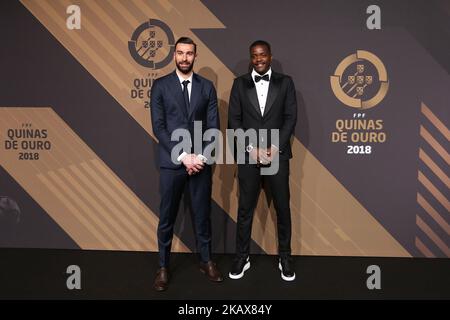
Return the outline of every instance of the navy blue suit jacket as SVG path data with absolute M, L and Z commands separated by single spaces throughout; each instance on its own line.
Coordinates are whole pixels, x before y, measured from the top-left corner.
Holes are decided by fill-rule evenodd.
M 202 121 L 202 135 L 207 129 L 214 128 L 219 129 L 219 119 L 217 107 L 217 94 L 212 82 L 204 78 L 197 74 L 193 73 L 191 92 L 189 113 L 185 106 L 182 89 L 179 79 L 175 71 L 171 73 L 155 80 L 152 86 L 150 103 L 153 131 L 159 142 L 159 153 L 160 167 L 163 168 L 175 169 L 181 166 L 180 162 L 173 163 L 171 159 L 171 153 L 173 148 L 177 145 L 179 141 L 171 141 L 171 136 L 173 131 L 179 128 L 187 129 L 192 135 L 191 140 L 194 141 L 194 121 Z M 210 142 L 204 142 L 202 138 L 202 151 Z M 189 153 L 194 152 L 192 150 L 183 150 Z

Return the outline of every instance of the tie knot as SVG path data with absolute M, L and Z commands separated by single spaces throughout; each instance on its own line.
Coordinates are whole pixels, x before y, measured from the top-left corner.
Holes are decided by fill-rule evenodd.
M 256 75 L 255 76 L 255 82 L 259 82 L 260 80 L 269 81 L 269 76 L 270 75 L 266 74 L 262 76 Z
M 182 83 L 184 87 L 188 87 L 186 86 L 191 82 L 188 80 L 184 80 Z

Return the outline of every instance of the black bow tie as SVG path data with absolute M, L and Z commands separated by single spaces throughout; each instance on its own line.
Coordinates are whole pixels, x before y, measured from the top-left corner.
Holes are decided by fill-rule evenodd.
M 259 82 L 261 80 L 269 81 L 269 76 L 270 75 L 266 74 L 263 76 L 255 75 L 255 82 Z

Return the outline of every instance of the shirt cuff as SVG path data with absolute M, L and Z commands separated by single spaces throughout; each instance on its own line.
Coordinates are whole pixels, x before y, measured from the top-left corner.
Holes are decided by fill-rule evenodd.
M 204 156 L 202 154 L 198 154 L 197 157 L 198 159 L 204 163 L 207 162 L 208 159 Z
M 177 158 L 177 161 L 181 162 L 182 160 L 187 154 L 188 153 L 184 152 Z

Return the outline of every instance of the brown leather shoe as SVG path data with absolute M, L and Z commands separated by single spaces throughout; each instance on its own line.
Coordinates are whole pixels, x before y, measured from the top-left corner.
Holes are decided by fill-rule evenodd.
M 154 287 L 156 291 L 163 291 L 167 289 L 169 281 L 169 273 L 167 268 L 162 267 L 158 269 L 154 282 Z
M 215 263 L 211 261 L 206 262 L 208 263 L 200 263 L 200 271 L 205 274 L 208 278 L 210 280 L 214 282 L 221 282 L 223 281 L 223 277 L 221 273 Z

